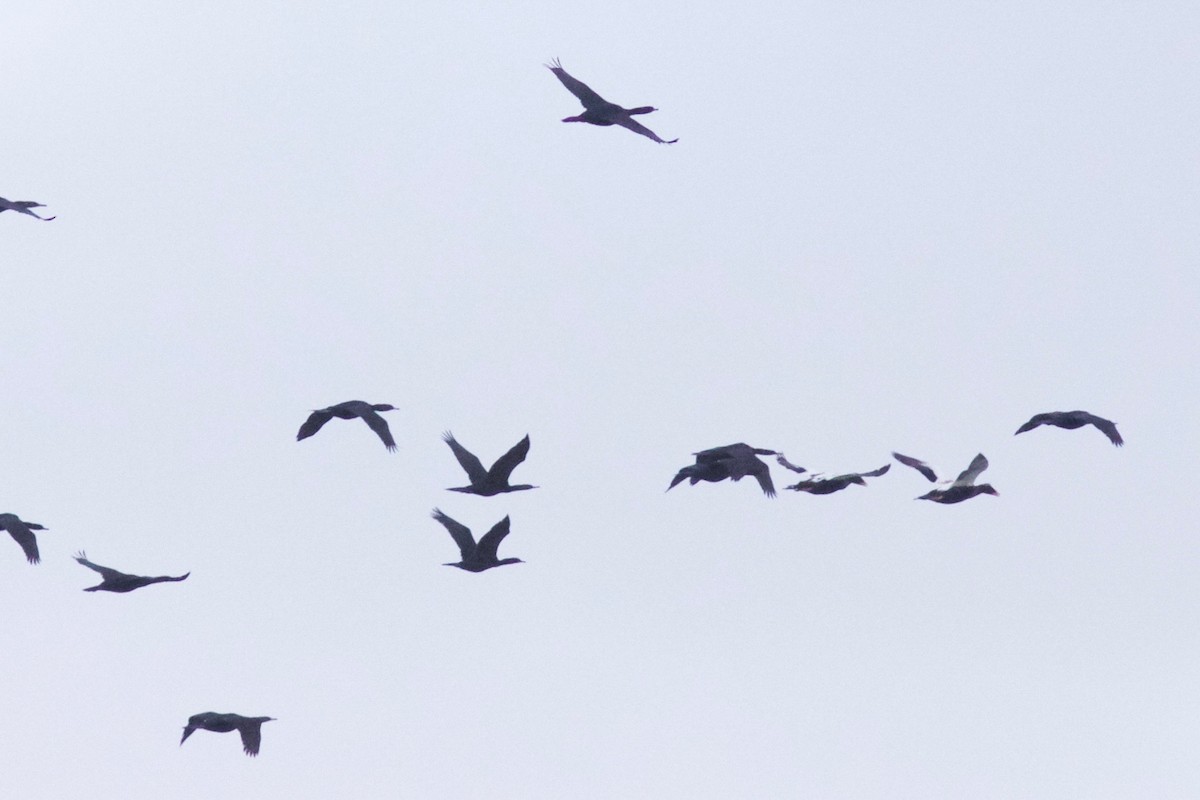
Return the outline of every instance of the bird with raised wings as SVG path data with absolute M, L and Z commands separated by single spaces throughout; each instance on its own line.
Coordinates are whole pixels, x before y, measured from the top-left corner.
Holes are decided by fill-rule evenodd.
M 240 735 L 245 753 L 250 756 L 258 756 L 261 742 L 261 724 L 276 719 L 264 716 L 248 717 L 233 713 L 204 712 L 190 717 L 184 729 L 180 745 L 196 730 L 201 729 L 221 733 L 237 730 Z
M 1082 410 L 1076 410 L 1067 412 L 1050 412 L 1037 414 L 1019 428 L 1014 435 L 1022 433 L 1043 425 L 1051 425 L 1066 429 L 1076 429 L 1090 424 L 1102 432 L 1116 446 L 1123 446 L 1123 440 L 1119 433 L 1114 422 L 1094 415 Z
M 46 530 L 45 526 L 35 523 L 21 520 L 16 514 L 8 513 L 0 513 L 0 530 L 6 530 L 20 546 L 24 552 L 29 563 L 36 564 L 40 562 L 40 556 L 34 530 Z
M 56 217 L 42 217 L 29 209 L 40 207 L 45 207 L 44 204 L 32 201 L 11 201 L 4 198 L 0 197 L 0 213 L 11 210 L 30 216 L 43 221 L 50 221 L 56 219 Z
M 935 489 L 917 498 L 945 504 L 951 504 L 961 502 L 981 494 L 987 494 L 998 496 L 998 492 L 989 484 L 974 484 L 975 480 L 988 466 L 988 462 L 985 456 L 980 452 L 972 461 L 966 470 L 962 471 L 947 489 Z
M 582 114 L 562 119 L 562 122 L 583 122 L 600 126 L 619 125 L 659 143 L 673 144 L 679 139 L 664 140 L 652 131 L 633 119 L 633 115 L 647 114 L 658 110 L 650 105 L 628 109 L 606 101 L 592 89 L 566 72 L 557 58 L 551 63 L 546 65 L 572 94 L 576 96 L 586 109 Z
M 454 487 L 447 490 L 484 496 L 491 496 L 502 493 L 532 489 L 538 487 L 526 484 L 510 485 L 509 478 L 514 469 L 525 460 L 530 448 L 530 440 L 528 434 L 492 464 L 490 469 L 485 470 L 479 458 L 461 446 L 452 434 L 448 431 L 443 434 L 443 439 L 449 446 L 470 480 L 470 486 Z
M 322 409 L 314 410 L 299 429 L 297 436 L 297 441 L 313 436 L 332 418 L 349 419 L 360 418 L 374 431 L 389 451 L 396 450 L 396 445 L 387 422 L 377 412 L 396 410 L 394 406 L 387 404 L 372 404 L 358 400 L 344 402 Z
M 105 591 L 121 593 L 129 592 L 142 587 L 156 583 L 165 582 L 177 582 L 182 581 L 189 577 L 190 572 L 178 577 L 167 576 L 155 577 L 149 577 L 127 574 L 114 569 L 98 565 L 88 559 L 85 552 L 80 552 L 75 556 L 75 560 L 82 565 L 99 573 L 103 581 L 97 585 L 83 589 L 90 592 Z
M 435 508 L 431 516 L 445 527 L 460 549 L 461 561 L 443 564 L 476 573 L 500 566 L 524 562 L 520 559 L 513 557 L 498 560 L 497 553 L 500 544 L 510 531 L 510 518 L 506 516 L 494 526 L 476 542 L 470 529 Z

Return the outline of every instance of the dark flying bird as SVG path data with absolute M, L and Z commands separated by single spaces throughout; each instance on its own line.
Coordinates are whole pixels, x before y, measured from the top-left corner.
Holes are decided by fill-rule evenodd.
M 919 460 L 896 452 L 892 452 L 893 457 L 901 463 L 917 470 L 931 482 L 936 482 L 937 478 L 935 471 L 929 467 L 927 463 Z
M 1109 440 L 1116 446 L 1123 446 L 1123 440 L 1117 430 L 1114 422 L 1094 415 L 1081 410 L 1066 412 L 1051 412 L 1037 414 L 1019 428 L 1014 435 L 1031 430 L 1041 425 L 1051 425 L 1066 429 L 1076 429 L 1089 424 L 1094 426 L 1106 435 Z
M 496 461 L 489 470 L 485 470 L 478 458 L 460 445 L 448 430 L 443 435 L 443 440 L 449 445 L 458 461 L 469 477 L 470 485 L 463 487 L 453 487 L 448 490 L 485 496 L 491 496 L 501 493 L 539 488 L 532 485 L 509 485 L 509 478 L 514 468 L 525 460 L 530 448 L 530 440 L 528 434 Z
M 700 481 L 716 482 L 728 478 L 736 482 L 747 475 L 755 477 L 763 491 L 769 497 L 775 497 L 775 492 L 768 465 L 756 456 L 761 455 L 778 455 L 777 451 L 752 447 L 744 443 L 737 443 L 694 453 L 695 463 L 681 468 L 673 479 L 667 491 L 685 479 L 689 479 L 691 486 Z
M 214 732 L 222 733 L 239 730 L 245 753 L 251 756 L 258 756 L 261 740 L 261 724 L 276 719 L 264 716 L 248 717 L 233 713 L 204 712 L 190 717 L 184 729 L 180 745 L 198 728 Z
M 578 98 L 585 108 L 585 112 L 576 116 L 564 118 L 561 122 L 584 122 L 601 126 L 619 125 L 649 138 L 658 143 L 676 143 L 678 139 L 664 141 L 652 131 L 633 119 L 633 115 L 648 114 L 658 109 L 650 106 L 627 109 L 605 100 L 585 84 L 569 75 L 556 58 L 552 63 L 545 66 L 553 72 L 568 90 Z
M 510 520 L 507 516 L 497 523 L 476 543 L 470 529 L 435 508 L 431 516 L 444 526 L 459 547 L 462 561 L 443 564 L 449 566 L 454 566 L 467 571 L 478 573 L 494 567 L 524 562 L 518 558 L 497 559 L 497 550 L 502 540 L 510 533 Z
M 917 498 L 945 504 L 951 504 L 961 502 L 980 494 L 987 494 L 998 496 L 998 492 L 989 484 L 974 485 L 977 476 L 988 467 L 988 462 L 985 456 L 980 452 L 972 461 L 966 470 L 960 473 L 947 489 L 935 489 Z
M 378 436 L 389 451 L 396 450 L 396 445 L 386 421 L 377 412 L 396 410 L 394 406 L 386 404 L 371 404 L 357 400 L 343 402 L 326 408 L 313 411 L 298 431 L 297 442 L 315 434 L 332 418 L 348 419 L 361 418 Z
M 0 197 L 0 213 L 11 210 L 31 216 L 43 221 L 49 221 L 55 219 L 53 216 L 48 218 L 42 217 L 29 209 L 39 207 L 45 207 L 44 204 L 31 201 L 11 201 L 4 198 Z
M 84 589 L 84 591 L 108 591 L 122 593 L 131 591 L 152 584 L 162 582 L 176 582 L 185 580 L 191 572 L 178 577 L 163 576 L 159 577 L 148 577 L 126 574 L 114 569 L 98 565 L 88 560 L 85 552 L 80 552 L 74 557 L 77 562 L 101 574 L 103 579 L 100 584 Z
M 0 513 L 0 530 L 6 530 L 21 547 L 25 554 L 29 563 L 36 564 L 41 562 L 34 530 L 47 530 L 43 525 L 21 520 L 17 515 L 9 513 Z
M 829 478 L 821 478 L 813 477 L 785 488 L 819 495 L 829 494 L 846 489 L 850 484 L 866 485 L 864 477 L 876 477 L 885 474 L 890 468 L 890 464 L 885 464 L 884 466 L 873 471 L 860 473 L 851 473 L 839 475 Z

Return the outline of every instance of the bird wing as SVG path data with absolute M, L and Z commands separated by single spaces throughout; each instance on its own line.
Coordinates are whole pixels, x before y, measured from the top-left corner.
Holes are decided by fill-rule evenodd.
M 889 463 L 873 471 L 860 473 L 856 473 L 861 477 L 876 477 L 887 473 L 890 468 L 890 463 Z
M 984 455 L 980 452 L 972 461 L 966 470 L 960 473 L 950 486 L 952 487 L 973 485 L 976 478 L 981 473 L 988 467 L 988 461 Z
M 786 468 L 797 473 L 804 473 L 808 471 L 804 468 L 793 464 L 786 459 L 783 454 L 777 454 L 776 459 L 777 463 Z
M 1116 446 L 1123 446 L 1123 440 L 1118 432 L 1115 424 L 1111 421 L 1089 414 L 1089 422 L 1106 435 L 1109 440 Z
M 557 57 L 552 63 L 544 65 L 553 72 L 567 89 L 578 98 L 586 109 L 601 109 L 611 105 L 584 83 L 574 78 L 563 69 Z
M 1050 422 L 1053 418 L 1053 414 L 1047 413 L 1040 413 L 1033 416 L 1016 431 L 1017 434 L 1031 430 L 1043 424 Z
M 769 497 L 775 497 L 776 494 L 770 474 L 768 465 L 755 457 L 752 459 L 752 463 L 747 463 L 744 467 L 744 474 L 750 474 L 754 476 L 760 485 L 765 495 Z
M 334 415 L 328 410 L 318 410 L 312 412 L 300 428 L 297 435 L 297 441 L 310 437 L 320 430 Z
M 460 445 L 449 431 L 445 431 L 442 437 L 452 450 L 458 462 L 466 472 L 472 484 L 487 482 L 488 474 L 478 458 Z
M 678 138 L 670 140 L 662 140 L 659 136 L 649 129 L 630 117 L 625 116 L 612 119 L 614 123 L 647 137 L 658 143 L 672 144 L 678 141 Z
M 238 726 L 245 753 L 251 756 L 256 756 L 259 752 L 261 741 L 261 722 L 252 723 L 244 723 Z
M 362 415 L 363 421 L 375 432 L 385 445 L 388 450 L 391 451 L 396 449 L 396 444 L 391 433 L 387 421 L 373 410 Z
M 681 468 L 675 475 L 666 491 L 670 491 L 674 487 L 692 474 L 692 465 Z
M 133 576 L 128 576 L 114 569 L 98 565 L 88 560 L 85 552 L 81 551 L 74 557 L 77 562 L 101 574 L 105 580 L 111 580 Z
M 524 461 L 530 449 L 530 440 L 528 434 L 496 461 L 489 471 L 489 476 L 496 480 L 507 482 L 514 468 Z
M 470 529 L 446 515 L 435 507 L 432 513 L 432 517 L 444 526 L 450 534 L 458 546 L 463 560 L 467 561 L 472 559 L 476 551 L 476 544 Z
M 20 546 L 24 552 L 29 563 L 36 564 L 41 562 L 35 535 L 23 521 L 18 519 L 9 523 L 6 527 L 11 536 Z
M 500 542 L 510 533 L 510 518 L 506 516 L 492 527 L 480 540 L 476 552 L 479 560 L 489 562 L 497 560 L 497 553 Z
M 937 478 L 936 473 L 923 461 L 894 452 L 892 452 L 893 457 L 901 463 L 917 470 L 931 482 L 936 482 Z

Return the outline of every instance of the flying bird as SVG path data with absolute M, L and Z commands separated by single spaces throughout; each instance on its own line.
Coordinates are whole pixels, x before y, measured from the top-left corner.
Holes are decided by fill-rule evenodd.
M 103 579 L 100 584 L 83 589 L 90 592 L 101 591 L 124 593 L 152 584 L 163 582 L 177 582 L 185 580 L 190 574 L 190 572 L 178 577 L 165 576 L 157 577 L 148 577 L 126 574 L 114 569 L 98 565 L 87 559 L 86 553 L 81 551 L 74 557 L 77 562 L 99 573 Z
M 348 419 L 361 418 L 378 436 L 389 451 L 396 450 L 396 445 L 386 421 L 377 412 L 396 410 L 394 406 L 386 404 L 371 404 L 357 400 L 343 402 L 326 408 L 313 411 L 298 431 L 297 442 L 315 434 L 332 418 Z
M 9 513 L 0 513 L 0 530 L 6 530 L 21 547 L 25 554 L 29 563 L 36 564 L 41 562 L 34 530 L 47 530 L 43 525 L 21 520 L 17 515 Z
M 1123 446 L 1123 439 L 1119 434 L 1114 422 L 1094 415 L 1082 410 L 1077 410 L 1066 412 L 1050 412 L 1037 414 L 1019 428 L 1014 435 L 1028 431 L 1042 425 L 1051 425 L 1066 429 L 1076 429 L 1089 424 L 1094 426 L 1103 433 L 1116 446 Z
M 925 462 L 893 451 L 892 454 L 897 461 L 918 471 L 931 482 L 937 482 L 937 476 L 934 470 Z
M 539 488 L 529 484 L 509 485 L 509 478 L 514 468 L 525 460 L 530 448 L 530 440 L 528 434 L 495 462 L 489 470 L 485 470 L 477 457 L 460 445 L 448 430 L 442 438 L 450 447 L 459 463 L 466 472 L 470 481 L 469 486 L 451 488 L 448 490 L 485 496 L 491 496 L 502 493 Z
M 233 713 L 204 712 L 190 717 L 184 729 L 180 745 L 198 728 L 214 732 L 222 733 L 238 730 L 241 737 L 245 753 L 250 756 L 258 756 L 261 740 L 261 724 L 276 719 L 264 716 L 248 717 Z
M 497 552 L 500 542 L 510 533 L 510 520 L 507 515 L 476 542 L 470 529 L 435 508 L 431 516 L 445 527 L 460 549 L 461 561 L 443 564 L 476 573 L 499 566 L 524 562 L 518 558 L 497 559 Z
M 976 485 L 974 481 L 988 466 L 988 462 L 985 456 L 981 452 L 972 461 L 967 469 L 960 473 L 947 489 L 935 489 L 917 498 L 945 504 L 951 504 L 961 502 L 980 494 L 987 494 L 998 496 L 998 492 L 989 484 Z
M 890 463 L 876 470 L 860 473 L 851 473 L 839 475 L 829 478 L 819 478 L 813 477 L 786 488 L 818 495 L 830 494 L 845 489 L 851 484 L 866 485 L 864 477 L 876 477 L 885 474 L 890 468 Z
M 659 143 L 671 144 L 677 142 L 678 138 L 665 141 L 653 132 L 633 119 L 633 115 L 648 114 L 658 109 L 648 106 L 627 109 L 605 100 L 589 87 L 566 72 L 557 58 L 552 63 L 544 65 L 553 72 L 568 90 L 578 98 L 585 108 L 584 113 L 571 117 L 564 118 L 561 122 L 584 122 L 601 126 L 619 125 Z
M 747 475 L 755 477 L 763 491 L 769 497 L 775 497 L 775 492 L 768 465 L 756 456 L 761 455 L 779 455 L 777 451 L 752 447 L 744 443 L 736 443 L 694 453 L 695 463 L 681 468 L 671 482 L 667 491 L 687 478 L 691 486 L 701 480 L 715 482 L 729 478 L 736 482 Z
M 51 221 L 57 217 L 42 217 L 30 210 L 31 208 L 44 207 L 44 204 L 32 201 L 11 201 L 4 198 L 0 197 L 0 213 L 11 210 L 31 216 L 43 221 Z

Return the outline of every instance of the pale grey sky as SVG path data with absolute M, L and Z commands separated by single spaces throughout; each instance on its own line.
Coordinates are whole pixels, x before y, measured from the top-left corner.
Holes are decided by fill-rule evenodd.
M 0 214 L 0 296 L 4 297 L 1 508 L 46 525 L 39 567 L 0 540 L 2 797 L 249 798 L 1192 798 L 1200 794 L 1195 459 L 1200 236 L 1199 9 L 1187 3 L 741 3 L 341 3 L 44 3 L 0 7 L 5 144 L 0 196 L 46 202 L 54 223 Z M 826 472 L 875 469 L 897 448 L 952 476 L 982 450 L 999 495 L 948 507 L 913 501 L 929 484 L 906 468 L 829 497 L 763 497 L 752 481 L 662 490 L 695 450 L 736 441 L 777 448 L 798 464 Z M 528 432 L 533 450 L 513 477 L 543 488 L 489 499 L 446 493 L 463 475 L 439 434 L 447 428 L 488 463 Z M 619 129 L 559 123 L 581 107 L 542 64 L 553 58 L 612 102 L 658 107 L 645 121 L 670 148 Z M 429 512 L 436 505 L 480 534 L 507 513 L 513 530 L 500 551 L 528 562 L 476 575 L 442 566 L 458 552 Z M 392 403 L 393 455 L 362 424 L 337 421 L 301 444 L 293 436 L 310 410 L 351 398 Z M 260 758 L 246 759 L 234 734 L 199 733 L 177 746 L 187 716 L 207 709 L 268 716 Z M 119 595 L 81 593 L 96 577 L 70 558 L 81 547 L 97 562 L 140 574 L 192 573 L 190 580 Z M 1117 420 L 1128 446 L 1118 451 L 1093 429 L 1012 434 L 1034 412 L 1080 408 Z

